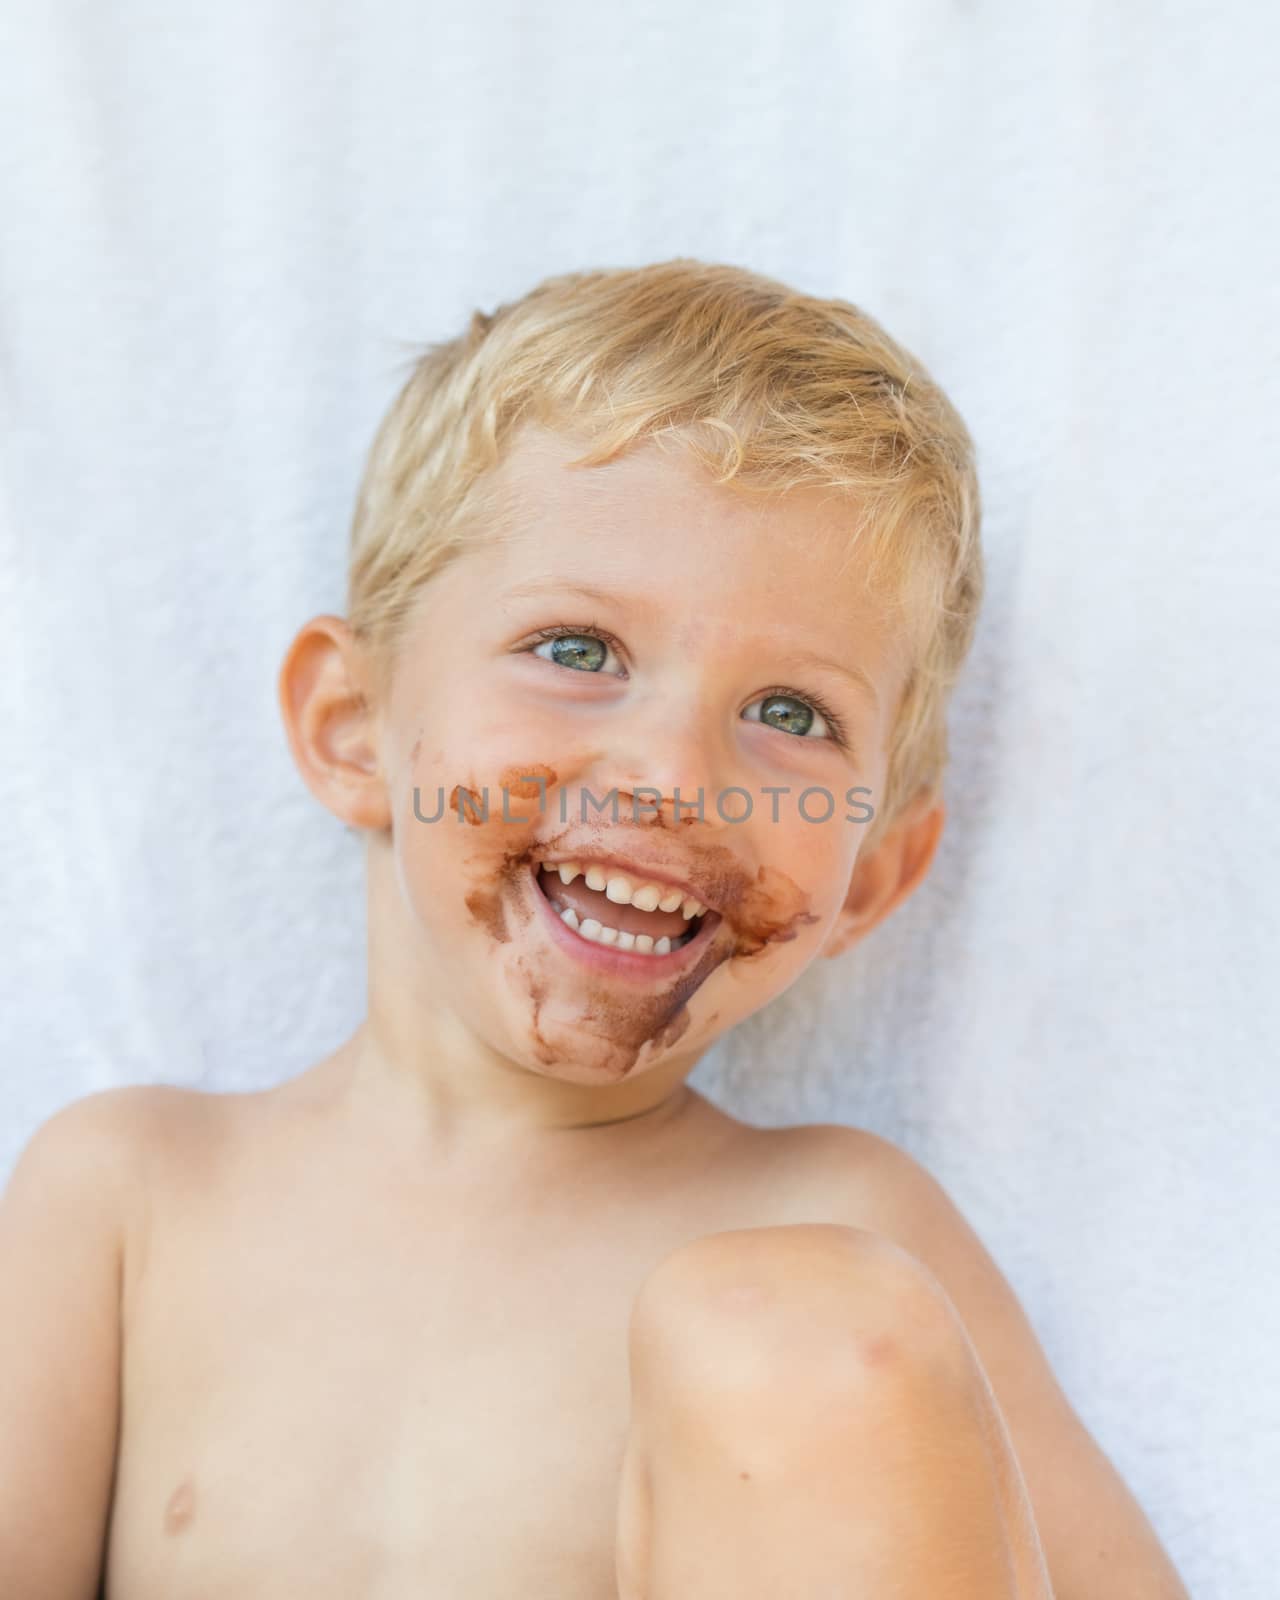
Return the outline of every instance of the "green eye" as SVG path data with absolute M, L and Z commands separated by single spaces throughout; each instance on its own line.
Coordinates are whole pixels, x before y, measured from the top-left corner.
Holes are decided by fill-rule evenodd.
M 603 633 L 564 626 L 541 631 L 541 642 L 532 648 L 531 653 L 560 666 L 590 673 L 599 673 L 606 667 L 613 652 L 613 638 Z
M 606 658 L 607 650 L 602 641 L 589 636 L 561 636 L 550 641 L 550 659 L 561 665 L 575 668 L 580 670 L 597 671 Z
M 808 737 L 816 725 L 820 735 L 831 736 L 821 714 L 805 700 L 788 694 L 771 693 L 742 712 L 744 719 L 758 721 L 799 737 Z

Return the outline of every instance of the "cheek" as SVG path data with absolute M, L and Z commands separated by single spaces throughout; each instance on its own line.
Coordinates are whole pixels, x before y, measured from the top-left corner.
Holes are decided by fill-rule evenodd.
M 531 860 L 547 834 L 550 810 L 559 775 L 555 766 L 534 756 L 523 760 L 485 758 L 485 752 L 471 750 L 466 759 L 451 759 L 448 751 L 433 747 L 425 736 L 419 739 L 405 790 L 396 797 L 395 848 L 402 889 L 420 923 L 453 940 L 473 927 L 495 943 L 507 943 L 512 936 L 511 917 L 519 914 L 520 896 L 509 893 L 513 885 L 530 871 Z
M 509 705 L 481 700 L 460 684 L 452 695 L 433 697 L 430 705 L 419 708 L 410 724 L 416 731 L 403 771 L 405 784 L 432 791 L 442 787 L 447 798 L 457 789 L 481 795 L 487 786 L 492 810 L 501 808 L 500 786 L 506 776 L 555 769 L 569 778 L 599 756 L 599 746 L 560 717 L 543 710 L 518 711 Z
M 794 882 L 815 927 L 833 919 L 841 904 L 859 846 L 858 829 L 845 820 L 841 797 L 836 798 L 836 809 L 831 820 L 810 822 L 799 812 L 795 793 L 779 802 L 779 820 L 774 822 L 768 812 L 764 812 L 753 843 L 759 859 Z M 818 817 L 824 808 L 815 796 L 810 798 L 811 814 Z

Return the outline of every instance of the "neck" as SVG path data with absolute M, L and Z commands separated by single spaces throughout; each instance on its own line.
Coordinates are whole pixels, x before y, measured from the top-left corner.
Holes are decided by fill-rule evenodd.
M 354 1089 L 365 1099 L 385 1101 L 437 1150 L 526 1141 L 563 1132 L 604 1134 L 611 1128 L 641 1128 L 671 1121 L 702 1099 L 684 1082 L 704 1051 L 671 1055 L 629 1077 L 613 1081 L 578 1081 L 553 1063 L 535 1066 L 511 1058 L 475 1032 L 460 1015 L 468 997 L 457 995 L 402 900 L 389 844 L 377 841 L 368 850 L 368 1017 L 341 1052 Z M 478 995 L 473 1010 L 484 1014 Z

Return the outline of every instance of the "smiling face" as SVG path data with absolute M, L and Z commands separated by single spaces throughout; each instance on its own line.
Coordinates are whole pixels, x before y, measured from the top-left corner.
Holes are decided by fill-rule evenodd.
M 903 673 L 900 644 L 848 556 L 850 506 L 808 489 L 763 501 L 715 484 L 688 455 L 647 442 L 604 468 L 567 470 L 583 441 L 533 428 L 519 437 L 498 471 L 509 512 L 501 532 L 480 537 L 424 588 L 377 718 L 376 756 L 390 827 L 370 840 L 370 979 L 384 1006 L 410 1007 L 430 1037 L 474 1042 L 521 1069 L 579 1084 L 613 1085 L 656 1067 L 684 1074 L 716 1037 L 781 993 L 844 929 L 851 878 L 886 773 L 886 747 Z

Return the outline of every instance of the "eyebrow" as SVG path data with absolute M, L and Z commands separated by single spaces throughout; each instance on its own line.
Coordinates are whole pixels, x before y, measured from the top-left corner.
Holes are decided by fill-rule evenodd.
M 867 693 L 875 707 L 879 710 L 879 699 L 875 686 L 868 674 L 856 666 L 851 666 L 808 651 L 788 651 L 788 658 L 800 665 L 834 672 L 848 679 Z
M 588 584 L 568 581 L 552 575 L 527 581 L 506 591 L 505 598 L 521 598 L 540 594 L 549 591 L 580 596 L 602 604 L 616 604 L 618 596 L 608 591 Z
M 523 598 L 551 591 L 579 596 L 601 604 L 616 604 L 619 598 L 615 593 L 586 583 L 565 581 L 553 575 L 527 581 L 506 591 L 505 598 Z M 879 699 L 873 680 L 863 670 L 806 650 L 787 650 L 787 659 L 800 666 L 833 672 L 849 680 L 867 694 L 878 711 Z M 660 609 L 634 597 L 629 597 L 628 603 L 648 612 Z

